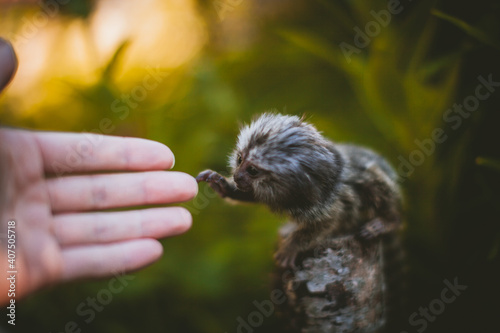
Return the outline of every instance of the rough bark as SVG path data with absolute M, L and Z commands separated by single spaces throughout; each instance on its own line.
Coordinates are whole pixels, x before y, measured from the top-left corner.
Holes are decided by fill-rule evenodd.
M 349 236 L 341 238 L 334 239 L 323 247 L 301 254 L 297 259 L 297 269 L 281 270 L 279 276 L 279 283 L 287 295 L 288 303 L 283 318 L 287 323 L 290 331 L 303 333 L 372 332 L 382 332 L 385 328 L 387 318 L 384 303 L 385 284 L 384 280 L 383 267 L 382 241 L 376 241 L 370 244 L 361 243 L 353 237 Z

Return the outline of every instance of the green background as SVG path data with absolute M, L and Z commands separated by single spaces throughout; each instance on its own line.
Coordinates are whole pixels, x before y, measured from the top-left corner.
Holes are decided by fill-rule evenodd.
M 382 25 L 373 14 L 388 9 L 387 1 L 241 1 L 198 1 L 183 9 L 195 16 L 199 46 L 186 61 L 164 67 L 156 63 L 140 64 L 126 60 L 139 40 L 153 36 L 168 43 L 178 37 L 176 27 L 169 33 L 159 30 L 125 39 L 91 72 L 92 80 L 72 76 L 47 63 L 43 78 L 29 88 L 15 87 L 0 97 L 0 120 L 3 124 L 36 129 L 80 132 L 98 128 L 102 119 L 110 119 L 113 128 L 107 134 L 149 138 L 167 144 L 177 156 L 175 169 L 194 175 L 207 168 L 227 173 L 226 160 L 235 142 L 239 124 L 250 121 L 253 115 L 272 109 L 289 114 L 306 115 L 328 138 L 365 145 L 379 151 L 399 170 L 405 195 L 405 239 L 408 261 L 408 317 L 440 296 L 446 278 L 469 287 L 428 326 L 425 331 L 491 331 L 499 326 L 500 236 L 500 86 L 466 116 L 445 112 L 474 95 L 480 76 L 500 82 L 500 4 L 494 0 L 460 1 L 402 1 L 388 23 Z M 283 219 L 270 213 L 265 207 L 252 205 L 229 205 L 217 197 L 202 183 L 198 198 L 184 205 L 191 210 L 195 224 L 187 234 L 163 241 L 165 254 L 160 261 L 143 270 L 131 273 L 133 279 L 87 324 L 75 309 L 108 288 L 109 280 L 75 282 L 42 291 L 19 303 L 17 321 L 22 332 L 62 332 L 69 321 L 75 321 L 82 332 L 236 332 L 239 317 L 246 318 L 256 309 L 253 301 L 269 300 L 276 233 Z M 88 25 L 100 2 L 72 0 L 49 19 L 69 29 L 74 22 Z M 142 84 L 148 69 L 157 69 L 169 74 L 125 115 L 111 106 Z M 21 30 L 24 19 L 44 10 L 39 4 L 27 5 L 3 5 L 0 33 L 6 38 Z M 378 27 L 363 47 L 355 47 L 356 27 L 365 32 L 368 23 Z M 435 144 L 435 150 L 427 155 L 417 142 L 429 142 L 437 128 L 443 131 L 444 142 Z M 280 323 L 273 314 L 254 332 L 280 332 Z M 55 48 L 48 56 L 65 58 L 70 69 L 73 58 L 72 48 Z M 175 54 L 180 50 L 160 43 L 143 51 L 145 56 L 160 52 Z M 358 49 L 347 60 L 340 47 L 344 42 Z M 415 160 L 412 173 L 406 176 L 401 160 Z M 408 325 L 400 329 L 415 333 L 422 325 Z M 155 12 L 155 7 L 145 3 L 142 13 Z M 20 66 L 31 66 L 27 57 L 20 57 Z

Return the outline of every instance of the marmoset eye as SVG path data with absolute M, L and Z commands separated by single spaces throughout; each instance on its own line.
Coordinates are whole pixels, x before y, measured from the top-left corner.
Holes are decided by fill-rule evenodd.
M 237 157 L 237 165 L 239 166 L 242 162 L 242 158 L 241 154 L 238 154 Z

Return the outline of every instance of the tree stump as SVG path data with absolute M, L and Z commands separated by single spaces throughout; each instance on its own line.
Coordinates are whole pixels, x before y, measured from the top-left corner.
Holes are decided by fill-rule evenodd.
M 352 236 L 333 239 L 322 247 L 300 254 L 297 260 L 297 269 L 279 270 L 279 283 L 286 294 L 288 301 L 283 316 L 290 331 L 305 333 L 316 333 L 381 332 L 385 329 L 387 318 L 385 303 L 385 296 L 386 288 L 384 276 L 382 240 L 378 240 L 369 244 L 361 243 Z

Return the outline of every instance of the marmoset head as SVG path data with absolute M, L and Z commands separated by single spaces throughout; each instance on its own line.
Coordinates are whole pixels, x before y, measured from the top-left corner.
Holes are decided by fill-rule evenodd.
M 330 195 L 333 190 L 341 168 L 339 158 L 331 142 L 325 139 L 314 126 L 305 122 L 297 116 L 290 116 L 273 113 L 264 113 L 250 124 L 243 127 L 239 134 L 236 147 L 230 158 L 230 164 L 236 186 L 243 191 L 252 191 L 258 201 L 268 204 L 272 210 L 281 211 L 293 208 L 306 208 L 319 202 Z

